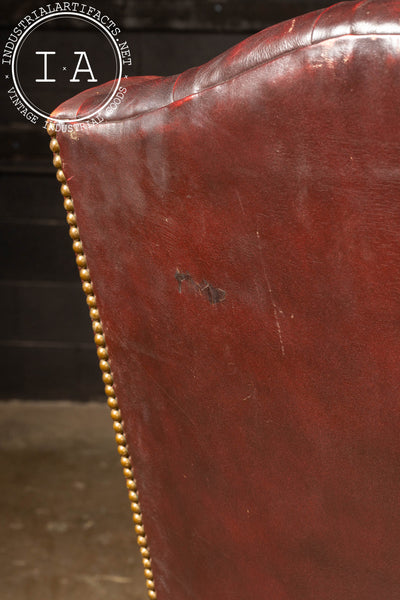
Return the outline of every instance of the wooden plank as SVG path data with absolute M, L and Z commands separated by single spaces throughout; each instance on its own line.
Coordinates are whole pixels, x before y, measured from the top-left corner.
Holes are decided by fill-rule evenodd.
M 247 31 L 260 29 L 272 23 L 297 16 L 306 12 L 326 7 L 332 4 L 332 0 L 253 0 L 249 3 L 244 0 L 144 0 L 111 4 L 105 0 L 96 0 L 96 7 L 104 15 L 108 15 L 124 30 L 172 30 Z M 9 0 L 3 3 L 0 19 L 1 26 L 12 25 L 32 10 L 38 7 L 37 1 L 31 0 L 24 3 L 24 9 Z M 78 20 L 75 25 L 78 30 L 83 25 Z M 55 22 L 54 27 L 62 27 L 61 23 Z
M 1 337 L 3 341 L 23 342 L 27 340 L 35 342 L 47 342 L 93 344 L 93 351 L 95 351 L 93 336 L 88 310 L 82 290 L 77 277 L 77 282 L 72 284 L 50 283 L 20 282 L 0 282 L 0 325 Z
M 140 34 L 134 47 L 134 58 L 138 63 L 138 68 L 142 74 L 169 75 L 182 72 L 192 67 L 201 65 L 240 42 L 247 37 L 246 34 L 234 33 L 217 33 L 183 32 L 179 33 L 175 32 L 146 32 Z
M 28 123 L 28 121 L 23 121 L 23 117 L 17 113 L 10 102 L 10 107 L 13 112 L 9 112 L 10 119 L 9 123 L 0 125 L 0 160 L 16 164 L 28 161 L 36 163 L 40 161 L 52 166 L 52 155 L 49 149 L 47 133 L 39 127 Z
M 286 19 L 289 19 L 304 13 L 326 7 L 332 4 L 331 0 L 254 0 L 250 3 L 243 0 L 220 0 L 208 2 L 203 0 L 187 0 L 163 2 L 156 0 L 146 0 L 127 4 L 120 21 L 125 29 L 150 29 L 162 31 L 168 30 L 195 31 L 215 31 L 254 32 Z
M 36 174 L 35 173 L 23 176 L 16 173 L 0 173 L 0 213 L 3 219 L 21 218 L 30 219 L 38 219 L 42 218 L 55 219 L 64 224 L 65 216 L 65 211 L 63 205 L 63 199 L 60 193 L 60 185 L 56 179 L 54 167 L 51 164 L 51 171 L 48 175 Z
M 41 399 L 46 400 L 73 399 L 82 401 L 97 400 L 104 400 L 104 392 L 96 354 L 93 348 L 83 345 L 20 343 L 8 343 L 0 342 L 0 361 L 3 366 L 2 385 L 0 389 L 0 399 Z
M 27 281 L 37 280 L 44 281 L 76 281 L 77 276 L 76 267 L 66 224 L 57 224 L 53 222 L 33 224 L 30 220 L 23 222 L 16 222 L 11 220 L 7 222 L 0 223 L 0 254 L 8 259 L 3 263 L 2 274 L 2 280 L 16 281 L 20 280 Z

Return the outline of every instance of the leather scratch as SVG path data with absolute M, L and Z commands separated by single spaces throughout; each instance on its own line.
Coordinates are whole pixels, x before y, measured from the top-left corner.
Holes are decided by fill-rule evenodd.
M 272 289 L 270 281 L 265 267 L 260 240 L 260 234 L 258 230 L 256 232 L 257 237 L 257 241 L 262 265 L 264 278 L 266 282 L 273 310 L 280 345 L 282 356 L 285 357 L 285 349 L 283 339 L 282 330 L 279 319 L 279 313 L 281 312 L 275 300 Z

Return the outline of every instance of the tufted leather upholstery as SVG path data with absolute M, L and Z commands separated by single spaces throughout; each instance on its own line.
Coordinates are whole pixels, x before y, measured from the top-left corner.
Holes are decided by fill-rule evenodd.
M 262 31 L 203 66 L 172 77 L 139 77 L 124 82 L 127 92 L 118 112 L 93 127 L 56 134 L 104 327 L 119 402 L 136 475 L 158 600 L 397 600 L 400 596 L 400 202 L 400 0 L 366 0 L 342 3 Z M 53 113 L 59 118 L 83 117 L 109 88 L 108 83 L 68 100 Z

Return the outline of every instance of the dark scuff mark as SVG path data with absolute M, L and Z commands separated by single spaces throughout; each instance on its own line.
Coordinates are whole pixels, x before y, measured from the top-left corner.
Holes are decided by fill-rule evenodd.
M 187 281 L 194 291 L 200 293 L 207 298 L 210 304 L 216 304 L 221 302 L 225 300 L 226 296 L 226 292 L 224 290 L 215 287 L 205 280 L 200 283 L 196 282 L 189 273 L 180 272 L 178 269 L 175 274 L 175 277 L 178 282 L 179 288 L 179 294 L 182 290 L 182 282 Z

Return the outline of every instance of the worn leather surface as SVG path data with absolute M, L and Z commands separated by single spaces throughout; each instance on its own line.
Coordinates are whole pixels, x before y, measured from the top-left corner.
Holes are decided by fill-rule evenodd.
M 159 600 L 397 600 L 400 596 L 400 422 L 400 1 L 346 2 L 259 33 L 204 66 L 170 78 L 139 78 L 126 81 L 127 95 L 117 114 L 102 124 L 57 135 L 103 323 L 130 450 L 133 459 Z M 54 114 L 59 117 L 83 116 L 94 102 L 93 90 L 64 103 Z

